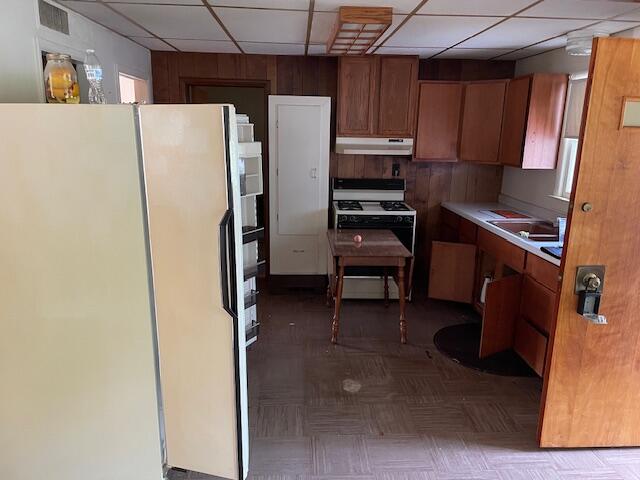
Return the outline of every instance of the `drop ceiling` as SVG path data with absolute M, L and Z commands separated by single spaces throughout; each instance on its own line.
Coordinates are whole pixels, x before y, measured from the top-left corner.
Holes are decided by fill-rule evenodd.
M 566 32 L 587 28 L 614 33 L 640 26 L 640 4 L 634 1 L 590 0 L 58 0 L 66 7 L 152 50 L 293 55 L 322 55 L 340 6 L 384 6 L 393 8 L 393 24 L 368 52 L 379 54 L 411 54 L 426 58 L 491 59 L 517 60 L 565 46 Z

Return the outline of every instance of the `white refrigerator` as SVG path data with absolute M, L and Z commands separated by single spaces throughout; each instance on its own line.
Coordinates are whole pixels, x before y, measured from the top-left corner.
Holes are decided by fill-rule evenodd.
M 231 105 L 182 105 L 168 106 L 6 104 L 0 106 L 0 353 L 0 471 L 11 480 L 58 478 L 69 480 L 161 480 L 165 467 L 178 467 L 236 480 L 246 477 L 248 468 L 248 438 L 241 222 L 234 210 L 239 203 L 235 111 Z

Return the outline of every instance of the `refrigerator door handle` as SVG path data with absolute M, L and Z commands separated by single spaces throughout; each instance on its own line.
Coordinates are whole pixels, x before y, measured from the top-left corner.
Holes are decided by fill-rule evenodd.
M 219 244 L 220 252 L 223 307 L 226 311 L 235 318 L 237 318 L 237 288 L 236 269 L 235 246 L 235 238 L 233 226 L 233 209 L 228 209 L 223 216 L 220 223 L 220 240 Z

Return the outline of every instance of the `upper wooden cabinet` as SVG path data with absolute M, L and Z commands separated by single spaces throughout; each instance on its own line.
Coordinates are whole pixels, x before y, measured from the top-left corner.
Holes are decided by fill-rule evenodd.
M 378 63 L 375 57 L 355 57 L 341 57 L 339 62 L 337 127 L 338 135 L 365 136 L 374 134 L 376 127 L 375 122 L 376 118 L 378 74 Z
M 499 80 L 497 81 L 475 82 L 466 84 L 462 121 L 462 129 L 460 139 L 459 160 L 495 164 L 499 162 L 500 139 L 502 127 L 504 98 L 508 80 Z
M 418 109 L 416 131 L 414 159 L 420 161 L 456 161 L 458 157 L 458 142 L 464 85 L 458 82 L 444 82 L 425 81 L 419 82 L 418 91 Z
M 375 136 L 412 137 L 414 130 L 414 112 L 418 73 L 418 57 L 408 56 L 344 56 L 339 59 L 338 95 L 337 116 L 337 136 Z
M 413 135 L 415 118 L 414 111 L 415 96 L 417 85 L 419 63 L 417 57 L 399 56 L 381 56 L 379 61 L 380 65 L 379 101 L 378 118 L 378 134 L 385 136 L 409 137 Z
M 500 163 L 526 169 L 555 169 L 561 132 L 568 77 L 564 74 L 534 74 L 510 80 L 507 88 L 500 148 Z

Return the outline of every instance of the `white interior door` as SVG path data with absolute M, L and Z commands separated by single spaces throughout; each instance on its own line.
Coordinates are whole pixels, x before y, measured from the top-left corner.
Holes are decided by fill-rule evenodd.
M 140 106 L 140 114 L 155 287 L 162 389 L 166 435 L 167 463 L 171 466 L 236 480 L 246 477 L 248 461 L 248 437 L 244 311 L 242 285 L 241 219 L 229 208 L 240 204 L 237 163 L 233 161 L 236 127 L 233 107 L 213 105 Z
M 328 192 L 330 97 L 269 96 L 270 177 L 270 274 L 326 274 L 326 241 Z
M 0 389 L 0 469 L 2 478 L 17 480 L 56 479 L 75 480 L 162 480 L 162 470 L 150 277 L 133 106 L 16 104 L 0 106 L 0 229 Z

